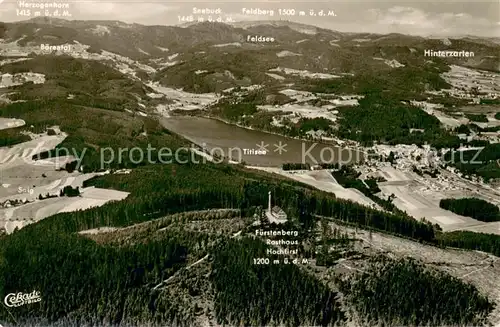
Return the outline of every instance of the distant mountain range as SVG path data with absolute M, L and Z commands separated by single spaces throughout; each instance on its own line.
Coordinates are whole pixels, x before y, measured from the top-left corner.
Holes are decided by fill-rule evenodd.
M 431 63 L 442 66 L 452 64 L 492 71 L 500 71 L 500 46 L 497 38 L 485 38 L 466 36 L 458 38 L 427 38 L 394 33 L 386 35 L 367 33 L 344 33 L 288 21 L 257 21 L 228 24 L 207 22 L 186 24 L 179 26 L 146 26 L 138 24 L 128 24 L 118 21 L 72 21 L 43 17 L 12 23 L 4 23 L 0 28 L 3 35 L 0 56 L 12 56 L 12 49 L 16 48 L 20 55 L 51 54 L 40 50 L 40 44 L 57 45 L 68 44 L 73 46 L 73 50 L 64 54 L 86 59 L 92 54 L 93 58 L 106 62 L 113 61 L 120 71 L 127 71 L 131 76 L 143 80 L 160 82 L 165 85 L 179 87 L 195 92 L 210 92 L 236 86 L 247 86 L 253 84 L 277 83 L 276 77 L 270 75 L 268 71 L 285 68 L 292 70 L 284 82 L 291 82 L 302 71 L 330 74 L 334 77 L 382 72 L 405 67 L 421 69 Z M 428 49 L 435 50 L 462 50 L 474 52 L 475 56 L 468 58 L 447 58 L 425 57 L 423 52 Z M 248 36 L 274 37 L 274 42 L 248 42 Z
M 441 50 L 450 49 L 472 51 L 476 53 L 475 61 L 463 63 L 489 69 L 497 69 L 490 60 L 480 61 L 485 57 L 494 55 L 498 61 L 498 45 L 500 38 L 483 38 L 468 35 L 450 39 L 451 45 L 447 46 L 442 42 L 443 38 L 410 36 L 395 33 L 387 35 L 364 33 L 344 33 L 289 21 L 262 21 L 238 22 L 231 25 L 220 23 L 191 23 L 180 26 L 146 26 L 138 24 L 128 24 L 118 21 L 73 21 L 44 17 L 40 17 L 24 21 L 4 24 L 6 42 L 24 37 L 20 44 L 36 44 L 45 43 L 54 44 L 79 42 L 95 48 L 110 51 L 135 59 L 144 59 L 157 56 L 168 56 L 161 48 L 167 48 L 173 53 L 201 46 L 245 41 L 247 35 L 262 34 L 275 37 L 276 43 L 270 46 L 288 46 L 290 51 L 309 47 L 295 42 L 305 39 L 318 45 L 324 45 L 323 51 L 327 51 L 332 48 L 332 41 L 342 48 L 359 47 L 363 49 L 376 49 L 387 46 L 401 46 L 414 47 L 418 50 L 428 49 Z M 266 46 L 250 44 L 253 48 Z
M 472 42 L 485 43 L 483 44 L 493 45 L 500 44 L 500 37 L 482 37 L 471 35 L 463 35 L 459 36 L 455 36 L 450 38 L 453 39 L 461 39 L 468 40 Z M 431 36 L 427 36 L 427 38 L 432 39 L 443 39 L 443 36 L 437 36 L 429 35 Z

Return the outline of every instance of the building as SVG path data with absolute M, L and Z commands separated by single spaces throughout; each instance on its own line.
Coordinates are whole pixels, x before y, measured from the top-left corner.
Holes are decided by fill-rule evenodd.
M 272 207 L 272 203 L 271 192 L 269 192 L 268 195 L 268 208 L 266 211 L 266 216 L 268 219 L 270 223 L 282 224 L 287 222 L 287 216 L 286 214 L 280 207 L 276 206 Z

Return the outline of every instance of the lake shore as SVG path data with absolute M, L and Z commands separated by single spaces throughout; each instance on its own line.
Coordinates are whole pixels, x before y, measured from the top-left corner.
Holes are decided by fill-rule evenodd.
M 366 155 L 368 153 L 365 148 L 359 145 L 354 145 L 356 142 L 349 140 L 343 140 L 333 137 L 327 137 L 315 138 L 307 139 L 298 137 L 294 137 L 280 133 L 266 130 L 259 129 L 249 126 L 247 126 L 224 119 L 223 118 L 211 115 L 196 115 L 199 117 L 216 120 L 229 125 L 236 126 L 245 129 L 280 136 L 285 138 L 297 140 L 302 141 L 311 142 L 328 145 L 333 145 L 339 147 L 343 147 L 355 151 L 360 152 Z M 347 141 L 351 143 L 346 145 Z
M 351 147 L 339 146 L 331 142 L 322 142 L 289 137 L 284 135 L 258 130 L 250 127 L 237 125 L 219 118 L 183 115 L 166 117 L 159 119 L 165 128 L 179 135 L 210 152 L 211 150 L 218 149 L 220 153 L 215 153 L 231 160 L 257 166 L 281 167 L 285 163 L 307 163 L 313 165 L 320 163 L 336 163 L 347 164 L 353 162 L 359 162 L 365 158 L 365 152 Z M 233 155 L 239 151 L 239 155 L 236 160 Z

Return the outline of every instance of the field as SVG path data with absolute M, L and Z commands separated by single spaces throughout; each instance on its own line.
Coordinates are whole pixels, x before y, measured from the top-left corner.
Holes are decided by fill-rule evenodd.
M 74 183 L 75 178 L 81 174 L 75 173 L 69 173 L 65 171 L 59 171 L 68 161 L 73 160 L 73 157 L 67 156 L 51 158 L 44 160 L 33 160 L 33 156 L 41 152 L 53 149 L 65 139 L 66 134 L 52 136 L 44 135 L 40 136 L 33 140 L 15 145 L 9 148 L 0 148 L 0 180 L 3 186 L 0 190 L 0 203 L 8 199 L 14 199 L 36 197 L 40 194 L 52 193 L 60 190 L 55 187 L 57 186 L 61 187 L 81 183 L 81 177 Z M 89 175 L 87 178 L 93 177 L 95 175 Z
M 32 162 L 31 158 L 38 153 L 50 150 L 54 148 L 59 144 L 65 139 L 67 135 L 63 134 L 50 136 L 48 135 L 41 136 L 37 138 L 30 141 L 19 144 L 9 148 L 0 148 L 0 158 L 2 159 L 0 163 L 9 165 L 10 166 L 17 164 L 21 160 Z
M 457 215 L 442 209 L 435 203 L 414 191 L 414 189 L 407 185 L 402 185 L 387 183 L 381 183 L 380 188 L 385 194 L 394 194 L 395 198 L 393 202 L 398 208 L 406 212 L 417 219 L 424 218 L 434 223 L 438 224 L 445 230 L 457 224 L 476 223 L 473 219 Z
M 90 173 L 84 174 L 77 172 L 68 173 L 64 170 L 59 170 L 69 161 L 75 160 L 73 156 L 65 156 L 33 161 L 33 156 L 42 152 L 52 150 L 66 138 L 65 134 L 51 136 L 47 135 L 35 135 L 33 140 L 15 145 L 8 148 L 0 148 L 0 228 L 4 228 L 8 234 L 13 232 L 16 227 L 20 228 L 60 212 L 67 212 L 87 209 L 91 207 L 100 206 L 112 200 L 120 200 L 126 197 L 129 193 L 110 190 L 103 190 L 92 188 L 81 189 L 81 195 L 77 197 L 59 197 L 60 191 L 67 186 L 82 188 L 84 181 L 104 173 Z M 55 196 L 55 198 L 39 199 L 48 195 Z
M 279 168 L 250 167 L 249 168 L 262 170 L 283 176 L 314 187 L 319 190 L 335 194 L 337 198 L 349 200 L 367 206 L 381 209 L 377 204 L 357 190 L 352 188 L 346 189 L 339 184 L 328 171 L 305 171 L 295 172 L 285 171 Z
M 495 93 L 500 92 L 500 88 L 499 84 L 500 76 L 498 73 L 471 69 L 455 65 L 450 66 L 450 71 L 443 73 L 442 76 L 452 87 L 452 93 L 460 93 L 463 91 L 470 92 L 475 87 L 480 86 L 481 91 L 487 93 Z
M 464 196 L 464 189 L 458 191 L 446 190 L 442 184 L 440 190 L 434 190 L 425 183 L 420 183 L 414 173 L 405 173 L 390 167 L 386 167 L 378 173 L 388 181 L 379 183 L 383 196 L 395 195 L 393 202 L 396 207 L 418 220 L 424 218 L 434 224 L 438 224 L 444 231 L 467 230 L 478 232 L 485 232 L 500 235 L 500 225 L 496 223 L 485 223 L 472 218 L 458 215 L 450 211 L 445 210 L 439 207 L 440 199 L 448 197 L 459 197 Z M 284 171 L 278 168 L 248 167 L 254 169 L 262 170 L 283 176 L 314 187 L 319 190 L 335 194 L 337 198 L 348 200 L 370 207 L 381 209 L 379 205 L 356 189 L 352 188 L 345 188 L 338 184 L 328 171 Z M 495 190 L 485 189 L 484 192 L 478 191 L 480 197 L 485 197 Z M 475 194 L 470 189 L 468 194 Z
M 31 223 L 39 221 L 45 218 L 59 213 L 83 210 L 93 207 L 101 206 L 110 201 L 118 201 L 127 197 L 129 193 L 117 191 L 91 187 L 82 189 L 80 196 L 74 197 L 58 197 L 41 200 L 33 200 L 34 202 L 28 203 L 20 206 L 0 209 L 0 227 L 4 227 L 7 233 L 11 233 L 16 227 L 21 228 Z M 88 179 L 90 174 L 86 176 L 81 176 L 80 180 L 84 180 Z M 62 186 L 57 188 L 58 191 Z
M 151 98 L 164 98 L 164 103 L 169 99 L 175 99 L 173 102 L 167 105 L 161 105 L 157 107 L 157 110 L 164 114 L 168 114 L 168 111 L 181 110 L 198 110 L 210 105 L 217 101 L 220 98 L 215 94 L 211 93 L 201 94 L 190 93 L 185 91 L 162 86 L 157 83 L 151 83 L 147 86 L 152 88 L 156 93 L 150 93 L 147 95 Z
M 18 119 L 0 118 L 0 130 L 18 127 L 24 126 L 25 124 L 26 123 L 22 120 Z
M 423 178 L 411 172 L 404 173 L 391 167 L 385 167 L 383 170 L 379 171 L 380 175 L 388 180 L 385 182 L 379 183 L 379 187 L 386 196 L 393 194 L 395 197 L 393 203 L 401 210 L 405 211 L 409 214 L 417 219 L 424 218 L 433 223 L 437 223 L 444 231 L 461 230 L 481 231 L 496 234 L 500 234 L 500 230 L 495 223 L 487 223 L 479 221 L 469 217 L 464 217 L 443 209 L 439 207 L 439 201 L 444 198 L 458 198 L 468 196 L 478 197 L 488 201 L 492 201 L 492 199 L 498 199 L 499 193 L 497 190 L 475 183 L 460 179 L 447 171 L 441 170 L 441 175 L 437 180 L 428 178 Z

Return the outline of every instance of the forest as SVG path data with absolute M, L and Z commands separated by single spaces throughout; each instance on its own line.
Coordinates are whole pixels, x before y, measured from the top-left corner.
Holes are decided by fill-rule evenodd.
M 352 77 L 350 76 L 332 80 L 317 80 L 309 86 L 308 90 L 312 92 L 321 93 L 348 94 L 385 94 L 389 97 L 399 101 L 405 101 L 422 98 L 422 93 L 426 91 L 425 86 L 432 89 L 437 90 L 444 88 L 449 88 L 449 84 L 441 78 L 439 74 L 449 69 L 446 65 L 440 62 L 433 66 L 422 67 L 417 65 L 403 69 L 393 69 L 388 71 L 382 72 L 372 69 L 368 69 L 363 72 Z
M 487 132 L 496 132 L 500 130 L 500 125 L 494 126 L 485 127 L 481 127 L 474 123 L 470 123 L 469 125 L 471 128 L 473 130 L 478 133 Z
M 60 190 L 60 196 L 74 197 L 80 195 L 80 192 L 79 187 L 74 188 L 70 185 L 66 186 Z
M 493 99 L 481 98 L 480 100 L 480 104 L 489 105 L 500 105 L 500 100 L 498 99 Z
M 285 163 L 282 165 L 282 169 L 286 171 L 295 170 L 310 170 L 310 165 L 306 163 Z
M 337 134 L 340 138 L 351 139 L 359 142 L 364 145 L 369 146 L 376 142 L 391 144 L 414 144 L 418 145 L 429 144 L 436 148 L 457 148 L 460 144 L 458 137 L 452 135 L 440 127 L 440 123 L 437 118 L 428 114 L 419 108 L 411 105 L 402 103 L 381 93 L 368 93 L 363 99 L 359 100 L 359 106 L 354 109 L 350 108 L 340 109 L 340 118 L 339 122 L 340 126 Z
M 358 179 L 361 174 L 348 165 L 345 165 L 337 169 L 332 172 L 332 175 L 339 184 L 345 188 L 354 188 L 362 192 L 366 196 L 372 200 L 386 210 L 395 213 L 406 215 L 403 211 L 399 210 L 392 202 L 392 198 L 387 199 L 383 199 L 375 194 L 379 193 L 381 191 L 378 185 L 378 181 L 373 178 L 368 178 L 364 180 Z
M 437 240 L 441 246 L 446 246 L 465 249 L 482 251 L 493 254 L 493 255 L 500 256 L 500 235 L 483 233 L 477 233 L 469 231 L 456 231 L 452 232 L 441 233 L 438 237 Z
M 312 131 L 318 131 L 320 130 L 329 134 L 334 132 L 332 126 L 333 122 L 325 118 L 301 118 L 297 123 L 299 135 L 305 136 L 307 132 Z
M 428 269 L 412 259 L 406 259 L 394 260 L 379 256 L 372 264 L 369 269 L 349 280 L 339 280 L 340 289 L 344 294 L 348 294 L 349 301 L 362 315 L 368 325 L 382 324 L 388 326 L 469 326 L 483 324 L 488 313 L 493 309 L 494 305 L 473 286 L 464 283 L 458 279 L 440 271 Z
M 10 129 L 0 130 L 0 147 L 5 147 L 10 146 L 31 140 L 31 139 L 28 135 L 22 134 L 20 133 L 21 129 L 22 128 L 16 128 L 14 129 Z
M 463 198 L 459 199 L 444 199 L 440 200 L 439 206 L 444 209 L 451 211 L 459 215 L 470 217 L 482 221 L 487 222 L 500 221 L 500 211 L 498 206 L 488 202 L 482 199 L 474 198 Z
M 500 178 L 500 167 L 497 162 L 500 158 L 500 144 L 494 143 L 485 146 L 485 147 L 479 150 L 448 151 L 444 157 L 446 163 L 455 167 L 464 173 L 469 175 L 473 174 L 482 177 L 484 180 L 488 181 L 492 179 Z
M 67 56 L 57 56 L 43 55 L 34 57 L 28 61 L 8 63 L 2 66 L 2 72 L 14 74 L 25 72 L 31 72 L 44 74 L 47 82 L 43 84 L 26 84 L 16 87 L 16 93 L 12 95 L 11 100 L 38 100 L 42 98 L 60 98 L 64 103 L 90 106 L 96 104 L 95 108 L 100 108 L 122 111 L 126 108 L 136 108 L 136 98 L 131 94 L 145 95 L 147 91 L 140 82 L 132 80 L 120 72 L 100 62 L 91 60 L 77 59 Z M 74 99 L 67 99 L 67 93 L 74 94 Z
M 37 307 L 27 307 L 13 313 L 17 319 L 41 317 L 53 322 L 70 314 L 80 321 L 125 321 L 129 319 L 164 321 L 178 317 L 175 308 L 156 313 L 150 311 L 143 301 L 150 299 L 141 286 L 169 275 L 169 265 L 182 264 L 183 260 L 174 254 L 170 264 L 167 244 L 171 244 L 172 251 L 190 241 L 195 242 L 197 237 L 179 235 L 157 244 L 152 243 L 145 248 L 137 247 L 118 249 L 104 248 L 80 237 L 74 232 L 105 226 L 128 226 L 164 216 L 172 213 L 211 208 L 242 208 L 242 216 L 252 216 L 256 206 L 264 206 L 267 202 L 267 191 L 271 189 L 278 204 L 305 230 L 312 228 L 316 220 L 315 215 L 323 215 L 350 223 L 382 230 L 412 238 L 430 241 L 435 237 L 433 225 L 419 222 L 409 217 L 403 217 L 374 210 L 347 201 L 337 200 L 331 195 L 301 187 L 299 183 L 280 181 L 266 174 L 261 175 L 233 166 L 209 164 L 203 165 L 183 165 L 174 164 L 141 167 L 126 175 L 109 175 L 91 180 L 86 184 L 132 191 L 128 199 L 83 211 L 58 214 L 26 227 L 0 240 L 0 256 L 3 267 L 0 274 L 1 293 L 33 287 L 52 299 Z M 333 313 L 325 316 L 314 314 L 307 316 L 310 321 L 334 321 L 340 317 Z M 244 319 L 267 319 L 268 314 L 260 316 L 250 312 Z M 0 319 L 10 321 L 10 315 L 5 311 L 0 311 Z M 176 305 L 162 297 L 162 301 L 167 301 L 169 308 Z M 144 272 L 137 275 L 139 267 L 145 267 Z M 112 301 L 117 297 L 123 297 L 123 302 Z M 102 299 L 96 308 L 94 298 Z M 133 309 L 132 303 L 138 303 L 137 309 Z M 290 303 L 289 310 L 298 304 Z M 285 318 L 275 315 L 274 320 Z M 226 307 L 225 312 L 235 307 Z M 38 272 L 43 271 L 43 279 Z M 150 313 L 143 315 L 144 309 Z M 126 272 L 129 266 L 133 271 Z
M 215 253 L 213 267 L 215 272 L 212 276 L 216 290 L 215 301 L 215 309 L 219 322 L 224 325 L 263 326 L 271 325 L 300 326 L 326 326 L 343 325 L 345 318 L 336 297 L 335 293 L 293 264 L 272 264 L 272 258 L 270 264 L 253 264 L 253 259 L 266 257 L 265 250 L 267 246 L 261 241 L 247 238 L 239 241 L 231 240 L 221 244 Z
M 2 272 L 0 276 L 0 293 L 6 294 L 12 291 L 30 289 L 38 289 L 43 298 L 39 305 L 23 306 L 12 312 L 16 317 L 16 322 L 37 321 L 42 318 L 52 323 L 68 316 L 75 322 L 85 323 L 94 325 L 144 322 L 148 321 L 156 323 L 160 326 L 176 321 L 180 322 L 182 326 L 189 326 L 193 318 L 193 313 L 187 312 L 181 302 L 165 293 L 152 293 L 151 289 L 156 283 L 172 274 L 185 264 L 187 255 L 197 255 L 194 249 L 197 244 L 204 244 L 205 235 L 171 233 L 161 241 L 152 241 L 145 244 L 136 244 L 119 248 L 98 244 L 75 234 L 50 233 L 44 236 L 31 233 L 31 237 L 36 237 L 37 242 L 27 242 L 21 246 L 15 242 L 2 242 Z M 0 320 L 12 320 L 5 310 L 1 310 Z
M 102 171 L 108 169 L 132 168 L 144 165 L 146 162 L 137 162 L 127 155 L 112 160 L 111 153 L 119 153 L 118 149 L 123 148 L 131 149 L 135 147 L 143 149 L 143 153 L 148 153 L 147 147 L 151 144 L 151 158 L 158 159 L 158 149 L 162 147 L 169 147 L 172 151 L 188 143 L 179 137 L 168 132 L 155 120 L 149 117 L 143 117 L 122 112 L 92 108 L 81 105 L 70 104 L 64 99 L 43 99 L 34 101 L 19 102 L 0 107 L 0 116 L 24 119 L 27 125 L 34 125 L 30 132 L 39 133 L 45 132 L 48 127 L 56 125 L 60 127 L 62 131 L 70 135 L 52 151 L 39 154 L 37 158 L 42 159 L 49 157 L 54 157 L 59 149 L 77 153 L 80 158 L 85 150 L 82 163 L 84 172 Z M 103 151 L 105 165 L 101 159 L 100 148 L 109 148 L 111 151 Z M 182 161 L 188 154 L 180 153 Z M 147 133 L 147 137 L 142 136 L 143 131 Z M 107 121 L 103 126 L 102 121 Z
M 465 125 L 463 124 L 458 127 L 454 128 L 454 132 L 457 133 L 462 133 L 468 135 L 470 135 L 472 130 L 476 133 L 480 134 L 484 132 L 495 132 L 500 130 L 500 126 L 481 127 L 474 123 L 469 123 L 471 124 Z M 470 144 L 473 142 L 467 142 Z
M 466 114 L 466 116 L 470 121 L 477 122 L 483 122 L 487 123 L 488 121 L 487 116 L 484 114 Z

